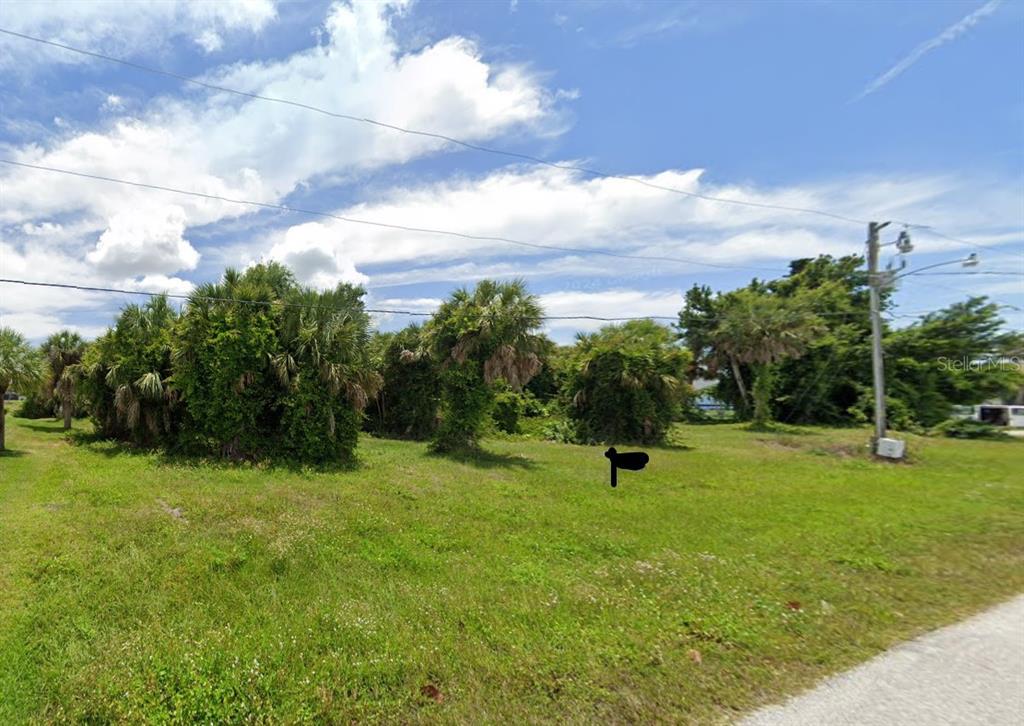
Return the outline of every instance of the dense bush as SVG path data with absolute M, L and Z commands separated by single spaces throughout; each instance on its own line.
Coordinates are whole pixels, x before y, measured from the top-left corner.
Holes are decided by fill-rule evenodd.
M 20 407 L 14 415 L 20 418 L 35 419 L 54 417 L 57 413 L 58 405 L 51 393 L 46 391 L 40 386 L 26 392 Z
M 564 371 L 566 358 L 571 347 L 558 345 L 543 335 L 537 335 L 537 354 L 543 364 L 542 368 L 529 381 L 524 387 L 524 392 L 528 393 L 539 405 L 553 401 L 557 399 L 564 381 Z M 527 415 L 538 415 L 527 412 Z
M 620 326 L 606 326 L 596 333 L 580 336 L 571 357 L 566 395 L 569 401 L 568 411 L 574 423 L 577 440 L 583 443 L 608 442 L 629 442 L 650 443 L 662 441 L 670 423 L 678 416 L 687 388 L 683 380 L 690 358 L 689 353 L 674 342 L 674 336 L 668 328 L 649 321 L 632 321 Z
M 324 293 L 297 285 L 290 271 L 277 263 L 253 266 L 241 274 L 229 269 L 220 284 L 200 286 L 181 315 L 174 347 L 174 379 L 188 413 L 188 425 L 181 433 L 188 446 L 214 451 L 228 458 L 260 458 L 276 456 L 316 463 L 351 459 L 356 445 L 362 411 L 377 388 L 378 377 L 371 369 L 368 356 L 369 322 L 362 300 L 363 290 L 343 283 Z
M 495 395 L 492 416 L 495 426 L 499 431 L 510 434 L 520 433 L 520 419 L 525 415 L 526 407 L 526 400 L 524 395 L 509 389 L 498 391 Z
M 482 280 L 472 292 L 461 288 L 445 301 L 424 329 L 425 341 L 439 368 L 441 399 L 441 420 L 434 437 L 433 448 L 438 451 L 450 451 L 475 447 L 486 426 L 494 400 L 494 386 L 502 381 L 514 390 L 520 390 L 542 367 L 538 352 L 542 347 L 542 340 L 536 333 L 541 323 L 541 310 L 535 296 L 530 295 L 521 281 L 505 283 Z
M 575 443 L 580 439 L 574 421 L 570 419 L 560 416 L 556 416 L 549 419 L 543 426 L 541 430 L 542 437 L 547 440 L 554 441 L 560 443 Z
M 273 279 L 261 265 L 241 274 L 229 269 L 220 284 L 203 285 L 196 290 L 183 312 L 174 346 L 175 384 L 181 392 L 191 424 L 182 434 L 190 447 L 213 450 L 228 458 L 257 458 L 269 455 L 280 422 L 283 385 L 271 368 L 272 357 L 279 353 L 277 332 L 283 311 L 279 303 L 295 281 L 287 271 L 277 268 Z M 239 303 L 235 300 L 255 301 L 262 304 Z
M 396 333 L 375 334 L 371 347 L 374 368 L 381 377 L 382 385 L 368 411 L 367 422 L 369 430 L 383 435 L 423 439 L 433 435 L 437 422 L 439 401 L 437 368 L 433 359 L 423 351 L 422 329 L 414 324 Z
M 377 389 L 377 377 L 370 368 L 367 355 L 369 320 L 362 303 L 362 290 L 344 284 L 324 293 L 298 286 L 288 268 L 273 264 L 253 266 L 243 273 L 227 270 L 221 283 L 197 288 L 179 317 L 162 296 L 142 307 L 131 305 L 122 312 L 114 326 L 86 351 L 79 385 L 100 435 L 144 445 L 180 446 L 193 451 L 247 459 L 278 457 L 313 463 L 350 459 L 356 446 L 364 406 Z

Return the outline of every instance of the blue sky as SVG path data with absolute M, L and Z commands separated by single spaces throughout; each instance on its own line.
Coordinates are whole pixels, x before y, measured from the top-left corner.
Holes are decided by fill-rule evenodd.
M 609 3 L 275 3 L 271 0 L 236 3 L 32 3 L 9 0 L 0 5 L 0 27 L 244 90 L 288 99 L 561 162 L 585 165 L 703 194 L 833 211 L 859 219 L 904 219 L 979 243 L 983 250 L 916 230 L 912 268 L 980 252 L 983 271 L 1024 273 L 1024 83 L 1024 4 L 1011 2 Z M 0 165 L 0 269 L 5 277 L 177 292 L 264 258 L 282 260 L 311 285 L 362 282 L 375 306 L 429 311 L 452 288 L 486 276 L 524 276 L 552 315 L 675 315 L 684 290 L 696 282 L 729 290 L 796 257 L 861 251 L 865 229 L 831 219 L 699 201 L 620 180 L 604 179 L 465 150 L 298 109 L 201 90 L 178 81 L 0 35 L 0 148 L 6 159 L 362 218 L 566 246 L 675 257 L 753 270 L 620 260 L 387 230 L 125 187 Z M 65 325 L 95 336 L 128 296 L 0 286 L 0 318 L 35 340 Z M 934 309 L 975 292 L 1024 308 L 1024 281 L 1020 276 L 922 276 L 907 279 L 896 297 L 901 313 Z M 560 322 L 549 333 L 567 342 L 580 325 Z M 1024 328 L 1024 313 L 1005 309 L 1010 325 Z M 384 329 L 405 324 L 401 317 L 381 317 Z

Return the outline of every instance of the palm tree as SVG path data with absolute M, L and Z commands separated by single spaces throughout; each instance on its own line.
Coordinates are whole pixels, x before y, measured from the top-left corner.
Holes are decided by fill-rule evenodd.
M 447 451 L 475 446 L 493 397 L 492 385 L 502 378 L 514 390 L 520 390 L 541 368 L 540 353 L 545 342 L 538 333 L 542 320 L 542 311 L 537 298 L 529 293 L 523 281 L 499 282 L 482 279 L 472 292 L 464 288 L 456 291 L 439 309 L 424 329 L 425 345 L 441 367 L 442 421 L 434 441 L 434 450 Z
M 284 350 L 270 356 L 270 366 L 280 383 L 286 387 L 295 387 L 302 375 L 314 376 L 332 397 L 343 395 L 353 410 L 361 413 L 380 387 L 381 378 L 371 367 L 368 355 L 369 335 L 369 318 L 363 309 L 361 288 L 340 283 L 335 289 L 321 292 L 310 288 L 293 289 L 286 297 L 279 337 Z M 332 411 L 328 410 L 328 436 L 335 437 L 335 418 Z
M 63 330 L 49 336 L 44 343 L 42 348 L 49 365 L 53 384 L 53 394 L 60 402 L 65 430 L 70 430 L 74 408 L 76 380 L 86 344 L 79 334 L 67 330 Z
M 129 305 L 123 309 L 114 326 L 89 346 L 81 364 L 82 384 L 92 417 L 100 434 L 142 444 L 151 443 L 171 432 L 174 409 L 178 401 L 178 392 L 169 384 L 171 331 L 177 315 L 164 296 L 156 296 L 143 306 Z
M 691 357 L 688 351 L 675 343 L 670 329 L 650 320 L 633 320 L 621 325 L 605 326 L 595 333 L 577 335 L 577 343 L 571 354 L 567 383 L 567 394 L 572 395 L 570 415 L 575 421 L 579 441 L 628 442 L 653 443 L 663 439 L 679 402 L 688 389 L 683 382 Z
M 5 396 L 10 388 L 27 386 L 39 380 L 42 376 L 41 362 L 37 354 L 21 334 L 8 327 L 0 327 L 0 451 L 5 450 Z
M 742 392 L 738 363 L 745 363 L 755 369 L 755 379 L 753 390 L 754 406 L 753 425 L 759 428 L 767 426 L 771 419 L 771 405 L 772 375 L 775 364 L 784 359 L 799 357 L 824 329 L 821 319 L 806 308 L 802 300 L 795 298 L 786 298 L 745 289 L 729 294 L 718 325 L 713 336 L 717 353 L 732 362 Z

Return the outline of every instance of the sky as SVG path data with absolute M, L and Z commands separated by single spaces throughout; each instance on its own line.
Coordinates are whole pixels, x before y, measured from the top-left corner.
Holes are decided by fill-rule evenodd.
M 274 259 L 289 265 L 303 283 L 323 288 L 347 281 L 365 286 L 370 307 L 429 312 L 455 288 L 486 277 L 525 279 L 551 316 L 675 316 L 693 283 L 725 290 L 784 274 L 791 259 L 863 252 L 866 226 L 823 216 L 709 201 L 655 188 L 650 184 L 708 196 L 822 210 L 859 220 L 910 221 L 915 250 L 906 257 L 908 271 L 978 253 L 982 264 L 967 271 L 955 263 L 902 281 L 895 297 L 898 322 L 979 293 L 998 301 L 1011 328 L 1024 328 L 1024 2 L 966 2 L 395 2 L 30 2 L 3 0 L 0 27 L 243 92 L 277 98 L 555 162 L 562 169 L 287 105 L 197 87 L 181 80 L 0 33 L 0 159 L 326 213 L 327 217 L 221 201 L 0 164 L 0 277 L 181 294 L 234 268 Z M 98 336 L 133 296 L 0 284 L 0 321 L 36 341 L 63 327 Z M 575 249 L 563 251 L 351 223 L 336 216 Z M 562 343 L 599 323 L 549 320 L 547 332 Z M 378 314 L 380 329 L 397 329 L 411 318 Z M 680 260 L 619 259 L 593 251 Z M 634 179 L 595 177 L 579 167 Z M 900 225 L 885 229 L 882 242 L 894 240 Z

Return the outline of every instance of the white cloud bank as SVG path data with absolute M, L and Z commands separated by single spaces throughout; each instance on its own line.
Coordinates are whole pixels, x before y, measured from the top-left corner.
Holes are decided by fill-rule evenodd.
M 190 93 L 180 98 L 158 98 L 139 114 L 116 117 L 118 109 L 134 107 L 124 99 L 107 100 L 100 128 L 82 132 L 69 127 L 58 138 L 4 149 L 4 155 L 18 161 L 268 203 L 278 202 L 296 189 L 316 186 L 324 180 L 355 179 L 365 171 L 444 151 L 442 142 L 333 118 L 300 109 L 227 95 Z M 553 134 L 559 126 L 554 97 L 526 67 L 488 64 L 472 41 L 453 36 L 411 53 L 401 53 L 389 20 L 405 3 L 336 3 L 329 10 L 317 45 L 280 60 L 237 64 L 212 71 L 208 78 L 224 85 L 414 127 L 423 127 L 477 142 L 514 132 Z M 251 215 L 254 208 L 3 166 L 0 175 L 4 198 L 0 216 L 7 243 L 7 258 L 21 263 L 45 248 L 50 259 L 60 257 L 60 266 L 32 267 L 30 278 L 58 279 L 51 272 L 59 267 L 69 270 L 67 279 L 104 285 L 155 275 L 169 276 L 196 268 L 200 252 L 189 241 L 188 229 Z M 129 43 L 140 27 L 159 41 L 185 27 L 198 33 L 213 28 L 259 29 L 273 18 L 273 5 L 259 2 L 244 6 L 232 3 L 159 4 L 143 8 L 133 3 L 81 3 L 66 16 L 32 7 L 14 28 L 109 52 Z M 262 251 L 297 266 L 307 282 L 320 285 L 365 280 L 340 249 L 296 231 Z M 31 298 L 6 294 L 0 301 L 0 311 L 20 312 Z M 168 20 L 175 13 L 188 15 L 184 27 Z M 125 25 L 122 39 L 112 29 Z
M 70 0 L 41 2 L 37 0 L 3 0 L 3 26 L 15 31 L 92 51 L 120 56 L 159 51 L 170 38 L 181 36 L 189 38 L 207 53 L 223 46 L 224 37 L 239 33 L 253 34 L 261 32 L 276 19 L 277 13 L 274 0 L 161 0 L 157 2 L 134 2 L 130 0 Z M 0 46 L 0 68 L 28 71 L 37 64 L 58 63 L 72 64 L 94 62 L 86 57 L 54 48 L 47 48 L 12 39 Z
M 370 274 L 372 284 L 393 285 L 423 281 L 468 281 L 484 276 L 541 276 L 611 277 L 626 274 L 705 271 L 714 274 L 716 265 L 747 266 L 751 274 L 784 269 L 788 260 L 820 254 L 848 254 L 862 251 L 865 230 L 838 220 L 767 209 L 735 206 L 670 193 L 618 179 L 593 179 L 579 173 L 547 167 L 504 168 L 478 178 L 464 178 L 388 191 L 379 201 L 333 210 L 341 216 L 417 228 L 448 229 L 480 237 L 503 238 L 567 248 L 597 249 L 624 254 L 678 258 L 690 263 L 657 262 L 553 251 L 500 242 L 419 233 L 332 220 L 301 223 L 276 232 L 249 251 L 258 258 L 269 245 L 273 259 L 281 259 L 279 249 L 300 240 L 316 245 L 334 269 L 342 269 L 347 262 L 360 269 L 382 268 Z M 1018 204 L 1013 189 L 997 183 L 987 184 L 950 177 L 864 178 L 765 190 L 750 186 L 717 185 L 704 182 L 702 170 L 672 171 L 642 179 L 687 191 L 772 204 L 838 210 L 853 217 L 926 219 L 945 229 L 989 230 L 1004 242 L 1022 241 L 1022 231 L 1014 223 Z M 926 229 L 914 232 L 930 251 L 956 247 L 955 243 L 927 236 Z

